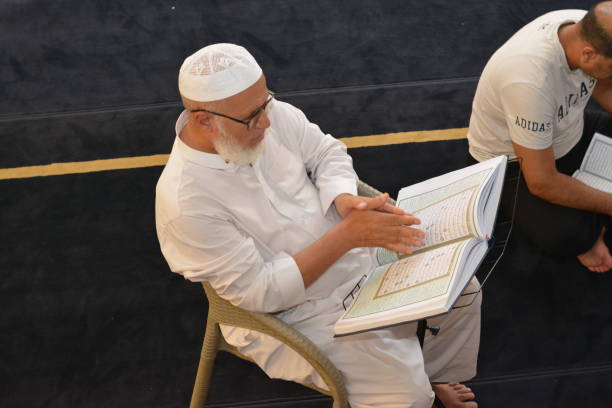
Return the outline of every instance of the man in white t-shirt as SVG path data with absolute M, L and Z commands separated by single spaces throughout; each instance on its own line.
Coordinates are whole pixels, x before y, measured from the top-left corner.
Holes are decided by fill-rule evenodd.
M 483 70 L 474 99 L 468 134 L 469 152 L 474 159 L 481 161 L 502 154 L 518 162 L 511 167 L 518 169 L 519 163 L 523 176 L 518 186 L 515 224 L 542 252 L 555 256 L 576 256 L 583 265 L 595 272 L 605 272 L 612 268 L 610 218 L 612 214 L 612 194 L 594 189 L 569 176 L 578 168 L 594 131 L 612 136 L 612 121 L 609 114 L 612 110 L 612 2 L 603 2 L 588 10 L 565 10 L 550 12 L 536 19 L 521 29 L 494 53 Z M 584 111 L 591 96 L 607 113 Z M 503 201 L 507 204 L 515 198 L 512 189 L 506 187 Z
M 481 297 L 476 279 L 469 285 L 459 307 L 448 314 L 427 320 L 430 326 L 440 328 L 439 334 L 425 336 L 422 350 L 416 335 L 416 324 L 408 324 L 337 338 L 333 337 L 333 326 L 343 311 L 343 300 L 359 281 L 376 266 L 373 247 L 383 247 L 410 254 L 410 246 L 422 246 L 424 232 L 412 227 L 418 219 L 387 203 L 388 195 L 371 198 L 357 196 L 357 178 L 345 145 L 312 124 L 298 108 L 276 99 L 269 90 L 261 68 L 244 48 L 231 44 L 213 44 L 185 59 L 179 74 L 179 88 L 185 108 L 177 120 L 175 144 L 156 187 L 156 226 L 162 252 L 172 270 L 195 282 L 208 281 L 221 297 L 244 309 L 274 314 L 312 340 L 342 372 L 352 408 L 431 408 L 435 395 L 449 408 L 477 408 L 474 393 L 460 382 L 474 377 L 479 346 Z M 278 340 L 251 330 L 221 326 L 225 339 L 255 361 L 269 376 L 327 387 L 319 375 L 303 358 Z

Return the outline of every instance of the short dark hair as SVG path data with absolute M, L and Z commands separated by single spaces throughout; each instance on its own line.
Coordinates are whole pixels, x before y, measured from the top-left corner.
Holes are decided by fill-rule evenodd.
M 584 40 L 592 45 L 596 50 L 600 54 L 607 58 L 612 58 L 612 38 L 606 31 L 599 22 L 597 18 L 595 9 L 598 6 L 596 5 L 591 7 L 581 21 L 581 35 Z

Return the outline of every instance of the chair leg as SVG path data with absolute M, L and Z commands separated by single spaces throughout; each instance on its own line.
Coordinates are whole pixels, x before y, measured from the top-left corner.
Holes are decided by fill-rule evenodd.
M 210 319 L 207 322 L 206 330 L 195 382 L 190 405 L 190 408 L 204 408 L 209 389 L 210 382 L 212 375 L 216 355 L 219 348 L 221 334 L 218 324 Z
M 350 407 L 347 400 L 346 402 L 346 395 L 342 395 L 337 393 L 332 394 L 333 401 L 332 408 L 350 408 Z
M 343 402 L 339 400 L 334 400 L 333 403 L 332 408 L 350 408 L 350 405 L 345 401 Z

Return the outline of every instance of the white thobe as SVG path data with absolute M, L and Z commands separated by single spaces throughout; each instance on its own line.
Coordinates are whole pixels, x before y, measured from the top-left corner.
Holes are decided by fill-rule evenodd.
M 343 311 L 342 301 L 358 280 L 376 266 L 372 248 L 359 248 L 349 251 L 308 288 L 304 288 L 301 274 L 292 256 L 311 244 L 341 220 L 332 202 L 341 193 L 356 194 L 357 178 L 344 145 L 309 122 L 300 110 L 288 104 L 275 100 L 269 114 L 271 125 L 266 131 L 263 152 L 253 165 L 241 167 L 224 161 L 217 155 L 194 150 L 182 142 L 179 135 L 187 120 L 185 111 L 177 120 L 175 142 L 170 157 L 156 187 L 156 226 L 161 248 L 171 270 L 194 282 L 208 281 L 220 296 L 247 310 L 273 313 L 308 337 L 322 349 L 343 374 L 352 407 L 430 407 L 433 397 L 429 381 L 466 380 L 474 375 L 478 348 L 480 320 L 480 297 L 470 306 L 431 321 L 442 328 L 436 338 L 427 337 L 424 351 L 420 349 L 413 324 L 339 338 L 333 338 L 333 325 Z M 222 327 L 223 334 L 228 342 L 253 359 L 269 376 L 326 387 L 321 378 L 308 363 L 293 351 L 273 338 L 257 332 L 238 328 Z

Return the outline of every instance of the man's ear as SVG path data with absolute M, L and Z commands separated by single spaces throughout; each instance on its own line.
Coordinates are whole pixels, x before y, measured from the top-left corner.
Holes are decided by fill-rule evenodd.
M 590 65 L 594 62 L 598 55 L 597 51 L 592 47 L 592 46 L 588 45 L 582 48 L 580 57 L 581 61 L 581 65 Z
M 214 128 L 214 127 L 212 115 L 206 112 L 195 112 L 194 115 L 195 122 L 199 125 L 203 127 L 205 131 L 212 132 Z

